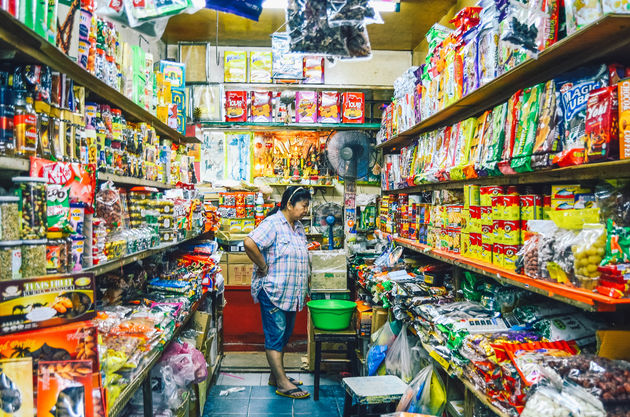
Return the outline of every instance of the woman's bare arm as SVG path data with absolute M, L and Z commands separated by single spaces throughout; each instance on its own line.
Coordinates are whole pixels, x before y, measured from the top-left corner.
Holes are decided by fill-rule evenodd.
M 247 255 L 254 264 L 258 267 L 262 274 L 262 275 L 266 275 L 268 271 L 268 266 L 263 256 L 255 242 L 249 237 L 245 237 L 244 241 L 244 245 L 245 251 Z

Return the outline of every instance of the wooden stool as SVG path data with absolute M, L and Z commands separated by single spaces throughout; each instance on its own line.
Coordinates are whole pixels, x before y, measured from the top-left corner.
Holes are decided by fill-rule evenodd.
M 318 401 L 319 395 L 321 362 L 331 363 L 337 363 L 339 362 L 350 363 L 351 374 L 356 375 L 355 369 L 356 367 L 356 331 L 351 325 L 349 328 L 337 331 L 330 331 L 313 328 L 313 334 L 315 346 L 314 381 L 314 400 Z M 339 343 L 346 343 L 347 359 L 331 359 L 333 358 L 322 359 L 322 353 L 339 353 L 335 350 L 322 350 L 322 342 Z
M 343 417 L 349 417 L 353 402 L 357 403 L 359 410 L 359 416 L 361 416 L 361 407 L 376 404 L 386 404 L 397 403 L 401 398 L 405 392 L 408 386 L 401 379 L 396 376 L 390 375 L 380 376 L 356 377 L 343 378 L 342 385 L 345 390 L 345 396 Z

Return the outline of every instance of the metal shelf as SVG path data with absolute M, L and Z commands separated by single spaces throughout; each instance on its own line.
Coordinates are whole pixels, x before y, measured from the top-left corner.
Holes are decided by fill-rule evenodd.
M 279 187 L 298 186 L 314 188 L 334 188 L 337 186 L 334 184 L 311 184 L 291 183 L 267 183 L 269 184 L 264 184 L 273 187 Z
M 403 188 L 392 190 L 382 190 L 383 193 L 416 193 L 424 191 L 439 189 L 456 189 L 468 184 L 489 185 L 516 185 L 552 182 L 581 181 L 588 180 L 614 178 L 630 178 L 630 159 L 621 160 L 548 169 L 503 176 L 483 177 L 463 180 L 421 184 L 416 186 Z
M 386 233 L 379 232 L 386 237 L 391 237 L 398 244 L 406 248 L 441 261 L 491 278 L 503 284 L 515 286 L 580 308 L 589 311 L 609 312 L 614 311 L 618 308 L 625 308 L 630 307 L 630 298 L 617 299 L 586 290 L 552 282 L 535 279 L 497 266 L 489 263 L 439 250 L 423 244 L 407 239 L 394 237 Z
M 97 173 L 98 180 L 105 181 L 110 181 L 110 180 L 116 184 L 128 185 L 133 186 L 143 186 L 159 188 L 164 189 L 171 189 L 176 188 L 175 185 L 168 184 L 161 182 L 132 177 L 123 176 L 115 174 L 107 173 Z
M 377 146 L 388 152 L 407 145 L 419 134 L 472 117 L 505 101 L 518 90 L 550 79 L 560 74 L 590 62 L 609 60 L 626 62 L 630 47 L 630 15 L 609 14 L 573 34 L 541 52 L 536 59 L 530 59 L 420 122 L 410 129 Z
M 320 124 L 292 123 L 271 122 L 267 123 L 243 122 L 220 122 L 200 122 L 196 124 L 205 129 L 235 131 L 266 131 L 289 130 L 318 131 L 347 130 L 376 130 L 380 129 L 380 123 L 366 123 L 360 124 L 342 123 Z
M 138 105 L 123 94 L 109 86 L 81 67 L 59 49 L 37 34 L 2 9 L 0 13 L 0 45 L 2 49 L 16 52 L 12 61 L 18 63 L 38 63 L 46 65 L 55 70 L 66 74 L 78 84 L 84 86 L 92 99 L 120 108 L 128 121 L 143 122 L 151 124 L 159 135 L 179 143 L 201 142 L 196 138 L 187 137 L 163 123 L 154 115 Z
M 394 88 L 390 85 L 357 85 L 321 84 L 303 84 L 281 83 L 232 83 L 227 82 L 223 83 L 215 83 L 211 85 L 223 85 L 226 90 L 263 90 L 278 91 L 295 90 L 293 91 L 307 90 L 328 91 L 326 90 L 337 91 L 376 91 L 393 92 Z

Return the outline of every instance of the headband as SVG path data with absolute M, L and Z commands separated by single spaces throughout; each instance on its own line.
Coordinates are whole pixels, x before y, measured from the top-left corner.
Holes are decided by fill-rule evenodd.
M 289 201 L 290 203 L 293 196 L 294 196 L 297 191 L 304 189 L 304 188 L 300 186 L 301 187 L 296 188 L 290 196 L 287 202 L 288 205 Z

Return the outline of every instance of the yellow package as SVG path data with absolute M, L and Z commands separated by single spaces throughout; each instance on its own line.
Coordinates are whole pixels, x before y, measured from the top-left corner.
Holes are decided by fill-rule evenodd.
M 249 55 L 249 82 L 254 83 L 272 83 L 272 53 L 263 51 L 252 51 Z
M 471 148 L 476 125 L 476 118 L 470 118 L 461 122 L 459 140 L 455 157 L 455 165 L 451 171 L 451 180 L 463 180 L 465 177 L 464 168 L 469 164 L 470 160 L 469 158 L 472 153 Z
M 247 82 L 247 53 L 244 51 L 224 51 L 224 82 Z

